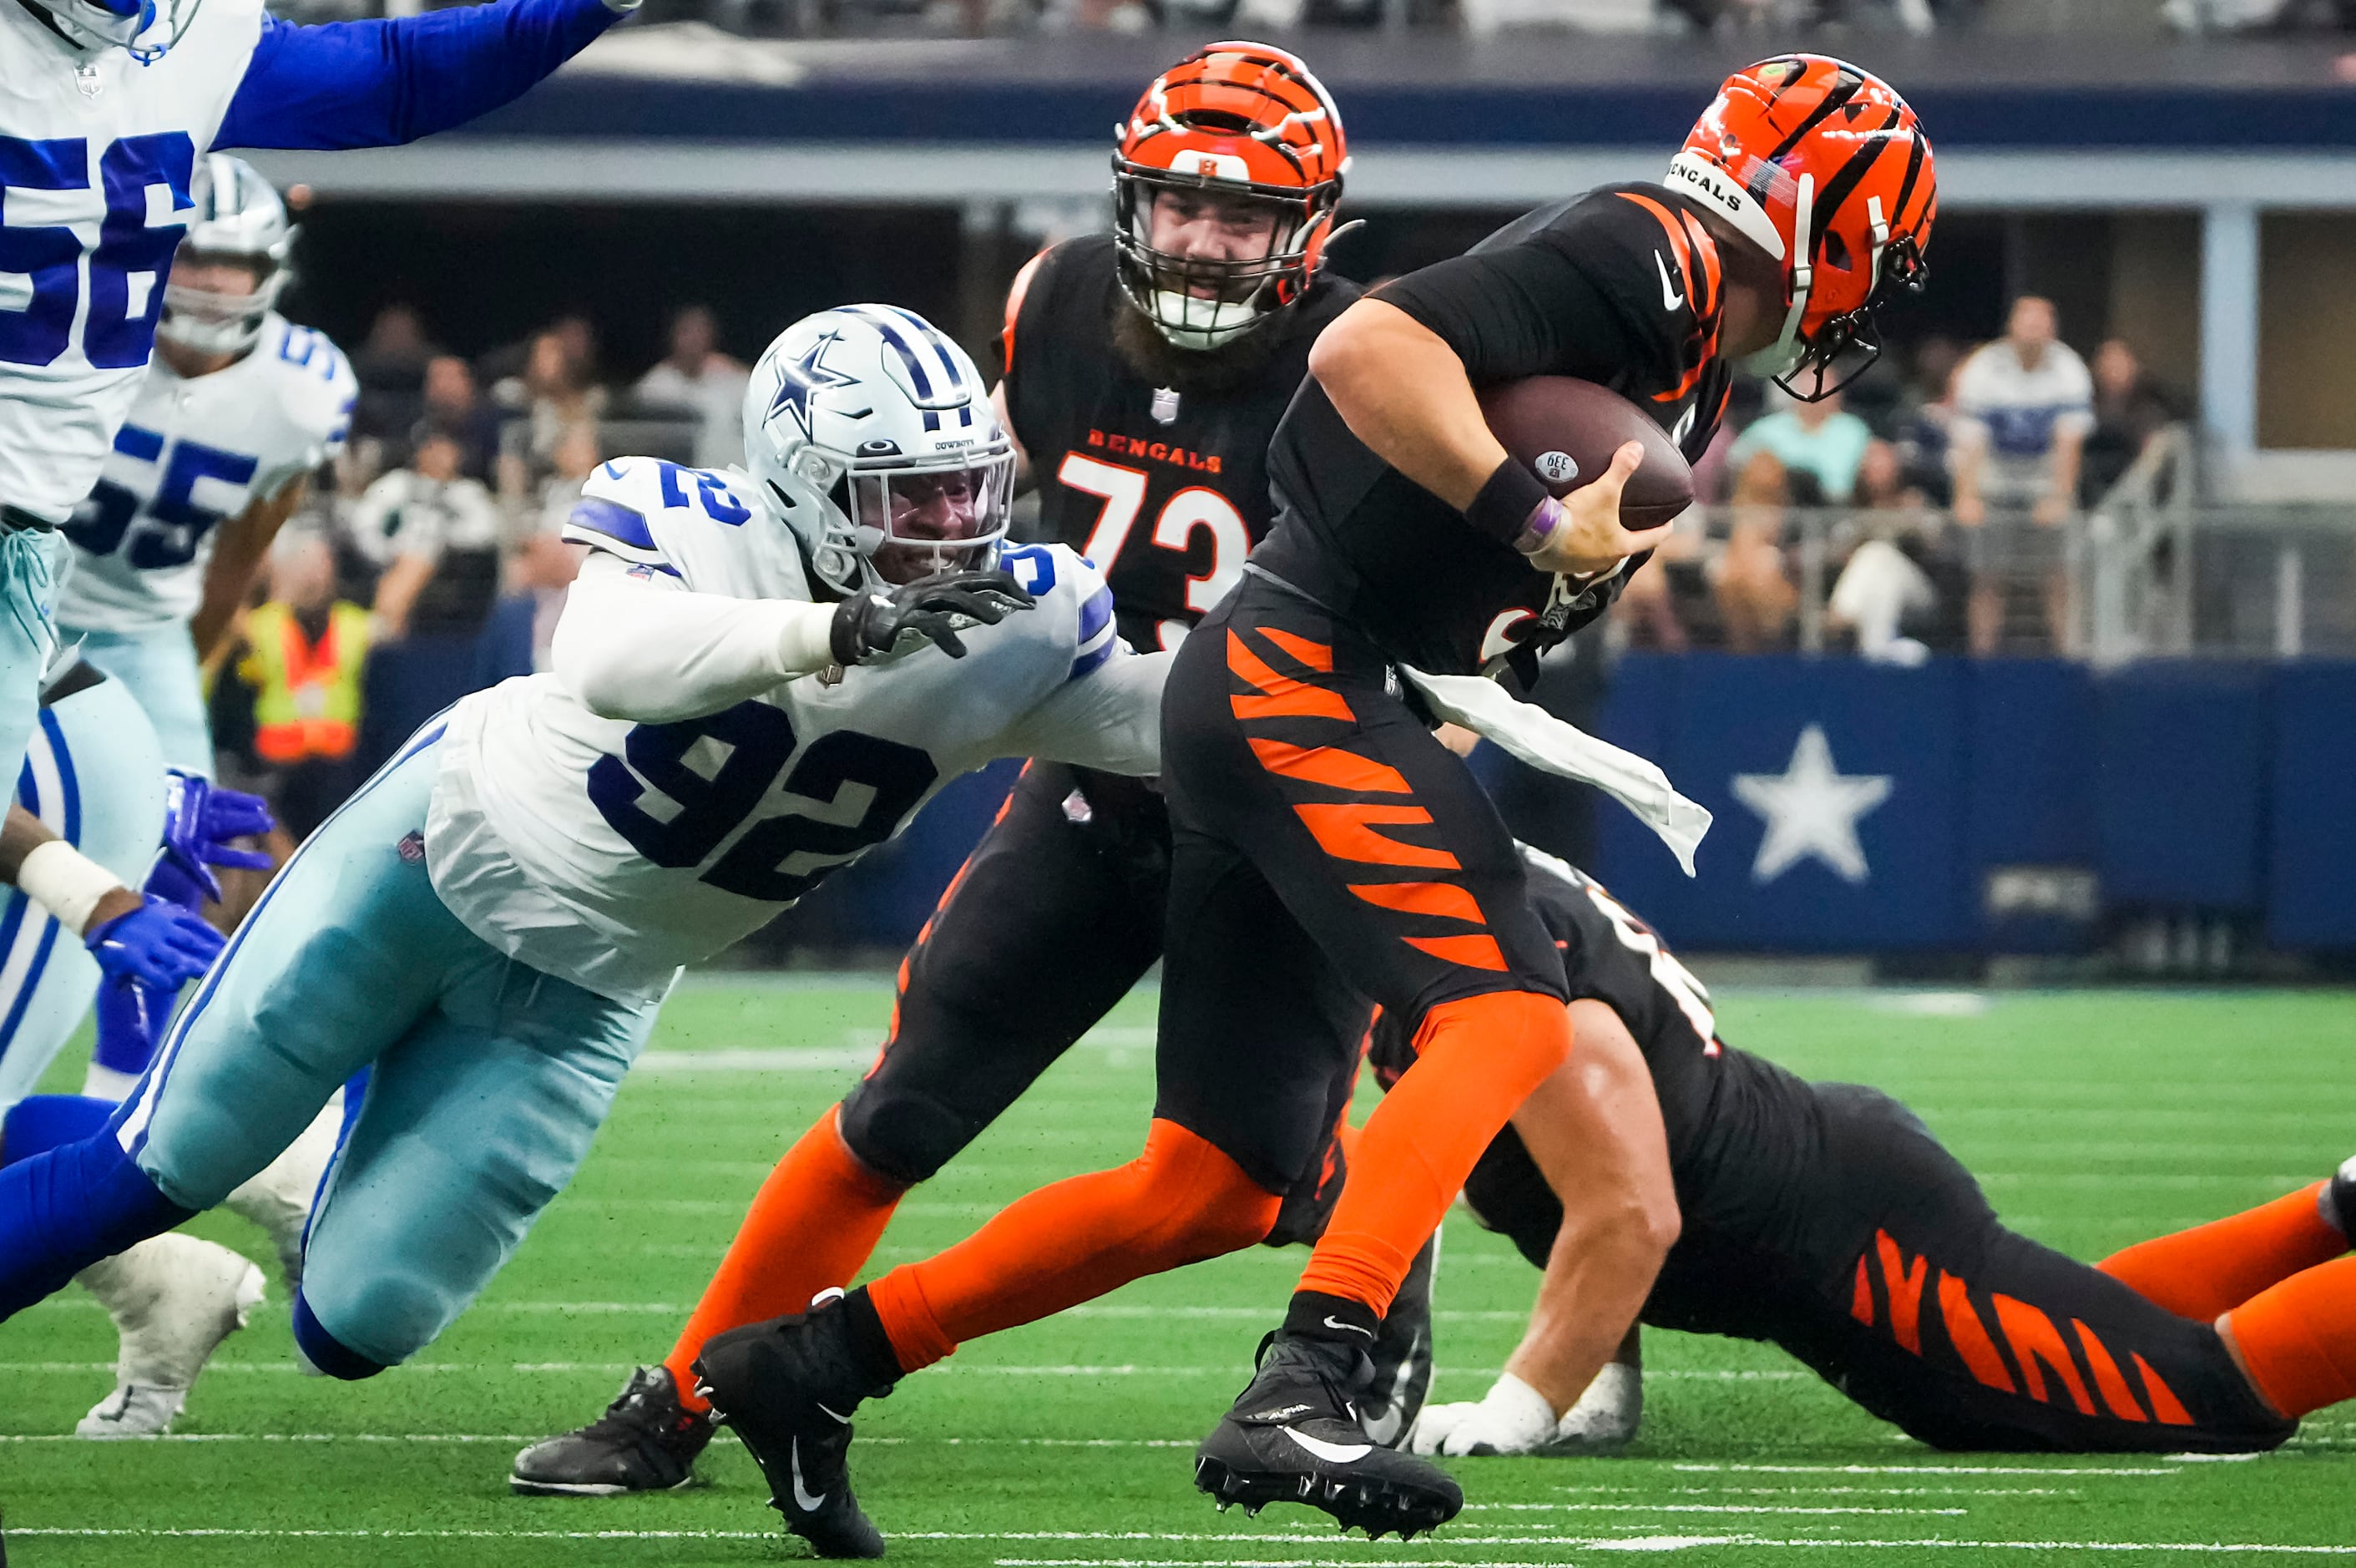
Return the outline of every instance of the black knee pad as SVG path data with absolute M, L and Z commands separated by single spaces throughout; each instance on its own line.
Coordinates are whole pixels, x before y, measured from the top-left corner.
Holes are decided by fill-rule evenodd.
M 978 1132 L 954 1108 L 926 1095 L 897 1089 L 881 1076 L 862 1082 L 841 1102 L 837 1123 L 846 1146 L 864 1165 L 888 1179 L 909 1187 L 926 1181 L 968 1145 Z

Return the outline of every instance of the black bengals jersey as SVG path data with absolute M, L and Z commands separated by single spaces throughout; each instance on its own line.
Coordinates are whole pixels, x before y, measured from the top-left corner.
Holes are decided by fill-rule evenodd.
M 1248 382 L 1215 393 L 1158 386 L 1130 367 L 1111 344 L 1118 313 L 1133 310 L 1118 286 L 1112 236 L 1098 233 L 1061 243 L 1036 259 L 1009 322 L 1005 398 L 1014 433 L 1038 480 L 1045 537 L 1077 548 L 1103 571 L 1113 593 L 1119 632 L 1133 647 L 1148 651 L 1172 646 L 1237 584 L 1245 558 L 1268 531 L 1272 514 L 1266 464 L 1269 439 L 1306 371 L 1307 350 L 1320 328 L 1357 297 L 1355 285 L 1321 278 L 1300 302 L 1258 329 L 1279 337 L 1222 351 L 1267 356 Z
M 1658 184 L 1606 188 L 1525 216 L 1461 255 L 1384 285 L 1375 296 L 1404 311 L 1450 344 L 1477 388 L 1544 373 L 1601 383 L 1646 408 L 1692 460 L 1705 450 L 1723 413 L 1732 371 L 1717 352 L 1722 291 L 1719 256 L 1693 203 Z M 1391 658 L 1433 672 L 1471 673 L 1515 648 L 1546 646 L 1601 613 L 1626 574 L 1580 596 L 1537 572 L 1509 545 L 1474 529 L 1462 514 L 1388 466 L 1352 434 L 1320 385 L 1304 383 L 1277 432 L 1269 461 L 1280 521 L 1256 563 L 1364 632 Z
M 1649 929 L 1585 874 L 1559 860 L 1524 845 L 1530 900 L 1562 950 L 1568 996 L 1601 1000 L 1622 1016 L 1645 1058 L 1663 1114 L 1675 1185 L 1690 1230 L 1701 1219 L 1747 1233 L 1775 1230 L 1793 1208 L 1795 1187 L 1814 1159 L 1815 1101 L 1809 1084 L 1762 1058 L 1726 1047 L 1717 1039 L 1708 993 Z M 1413 1062 L 1412 1023 L 1386 1013 L 1375 1025 L 1369 1059 L 1387 1084 Z
M 1640 1315 L 1646 1326 L 1771 1341 L 1783 1348 L 1861 1407 L 1928 1444 L 1952 1450 L 2240 1452 L 2278 1447 L 2297 1427 L 2264 1406 L 2210 1322 L 2179 1317 L 2112 1276 L 2007 1230 L 1972 1176 L 1904 1105 L 1867 1086 L 1807 1081 L 1716 1041 L 1707 994 L 1638 920 L 1576 870 L 1528 851 L 1532 900 L 1563 950 L 1569 996 L 1599 998 L 1617 1012 L 1642 1049 L 1661 1102 L 1682 1225 Z M 1484 1225 L 1506 1234 L 1534 1267 L 1547 1268 L 1564 1218 L 1561 1204 L 1510 1124 L 1490 1144 L 1464 1184 L 1464 1198 Z M 1376 1024 L 1371 1055 L 1387 1087 L 1413 1059 L 1409 1029 L 1386 1017 Z

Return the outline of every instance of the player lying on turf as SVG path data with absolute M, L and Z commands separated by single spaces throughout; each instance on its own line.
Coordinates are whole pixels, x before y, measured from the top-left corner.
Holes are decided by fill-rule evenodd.
M 2006 1229 L 1969 1174 L 1903 1106 L 1869 1087 L 1806 1081 L 1719 1040 L 1706 991 L 1639 920 L 1570 866 L 1527 850 L 1537 908 L 1562 948 L 1581 1042 L 1614 1035 L 1642 1052 L 1642 1068 L 1617 1088 L 1631 1115 L 1664 1128 L 1675 1240 L 1641 1315 L 1646 1325 L 1774 1342 L 1873 1414 L 1942 1449 L 2245 1452 L 2279 1446 L 2306 1413 L 2356 1396 L 2356 1267 L 2346 1230 L 2356 1197 L 2356 1159 L 2332 1178 L 2248 1212 L 2133 1247 L 2089 1267 Z M 1625 1301 L 1599 1293 L 1586 1276 L 1580 1227 L 1564 1225 L 1550 1152 L 1565 1139 L 1535 1098 L 1480 1157 L 1463 1195 L 1485 1226 L 1505 1232 L 1546 1275 L 1528 1331 L 1483 1401 L 1427 1408 L 1412 1441 L 1417 1453 L 1515 1454 L 1584 1444 L 1563 1423 L 1628 1321 Z M 1382 1021 L 1372 1049 L 1378 1074 L 1391 1082 L 1413 1062 L 1412 1039 Z M 1624 1380 L 1586 1412 L 1633 1434 Z
M 217 1202 L 280 1152 L 356 1068 L 375 1064 L 367 1096 L 314 1217 L 293 1322 L 299 1349 L 321 1371 L 365 1378 L 427 1345 L 487 1283 L 576 1167 L 680 966 L 722 950 L 894 832 L 948 779 L 999 756 L 1043 755 L 1121 773 L 1151 774 L 1162 657 L 1130 654 L 1112 635 L 1110 597 L 1092 566 L 1062 546 L 1001 551 L 1012 457 L 970 360 L 921 318 L 887 306 L 824 311 L 787 329 L 755 367 L 744 406 L 750 473 L 708 474 L 650 459 L 616 460 L 592 478 L 566 532 L 592 549 L 557 629 L 554 670 L 466 698 L 420 733 L 288 862 L 174 1025 L 155 1069 L 102 1133 L 0 1168 L 0 1316 L 22 1310 L 84 1266 Z
M 1269 436 L 1304 373 L 1311 341 L 1358 293 L 1321 270 L 1347 157 L 1339 113 L 1301 59 L 1262 44 L 1224 41 L 1193 53 L 1146 88 L 1115 152 L 1115 230 L 1055 245 L 1023 269 L 1007 301 L 1006 373 L 993 396 L 1038 484 L 1044 535 L 1080 549 L 1105 572 L 1120 635 L 1138 649 L 1172 647 L 1237 580 L 1244 554 L 1272 521 L 1265 462 Z M 869 1258 L 902 1197 L 956 1156 L 1138 983 L 1161 956 L 1171 839 L 1161 795 L 1140 781 L 1033 760 L 901 965 L 890 1031 L 878 1062 L 778 1163 L 664 1364 L 637 1370 L 601 1419 L 519 1454 L 510 1484 L 523 1494 L 601 1495 L 682 1486 L 714 1430 L 689 1369 L 712 1334 L 807 1307 L 820 1290 L 848 1286 Z M 1134 1202 L 1187 1204 L 1192 1215 L 1164 1223 L 1153 1244 L 1173 1262 L 1199 1255 L 1203 1232 L 1258 1229 L 1271 1244 L 1313 1237 L 1342 1183 L 1338 1147 L 1320 1140 L 1299 1170 L 1248 1169 L 1204 1155 L 1214 1175 L 1183 1189 L 1135 1181 Z M 1412 1419 L 1428 1381 L 1427 1265 L 1384 1322 L 1378 1395 L 1361 1409 L 1370 1435 L 1394 1442 Z M 1227 1079 L 1169 1066 L 1154 1134 L 1160 1151 L 1199 1139 L 1231 1155 L 1248 1149 L 1253 1105 Z M 921 1266 L 936 1310 L 955 1311 L 957 1262 Z M 1332 1080 L 1319 1126 L 1333 1125 L 1355 1079 L 1355 1057 Z M 1269 1190 L 1288 1195 L 1269 1229 Z

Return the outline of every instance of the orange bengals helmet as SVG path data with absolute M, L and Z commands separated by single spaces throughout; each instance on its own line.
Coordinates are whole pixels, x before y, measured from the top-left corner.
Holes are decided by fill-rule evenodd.
M 1306 292 L 1331 236 L 1347 161 L 1343 125 L 1332 98 L 1298 57 L 1253 41 L 1228 41 L 1207 45 L 1151 82 L 1118 134 L 1113 160 L 1118 274 L 1127 296 L 1176 346 L 1195 349 L 1215 349 L 1248 331 Z M 1167 194 L 1190 201 L 1212 201 L 1231 219 L 1274 220 L 1263 252 L 1237 260 L 1203 259 L 1155 248 L 1151 230 L 1156 199 Z
M 1792 55 L 1763 61 L 1729 78 L 1669 166 L 1668 184 L 1714 209 L 1783 266 L 1788 315 L 1766 371 L 1792 395 L 1812 402 L 1831 394 L 1872 363 L 1881 352 L 1875 313 L 1895 292 L 1919 292 L 1928 276 L 1923 258 L 1936 209 L 1934 158 L 1913 113 L 1894 89 L 1855 66 L 1822 55 Z

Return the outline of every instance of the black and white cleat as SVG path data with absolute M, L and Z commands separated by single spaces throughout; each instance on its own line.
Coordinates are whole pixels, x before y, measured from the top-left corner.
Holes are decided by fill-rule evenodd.
M 1323 1510 L 1344 1530 L 1365 1530 L 1371 1540 L 1395 1530 L 1405 1540 L 1449 1521 L 1462 1509 L 1462 1491 L 1446 1473 L 1419 1457 L 1370 1442 L 1356 1412 L 1356 1398 L 1372 1380 L 1374 1369 L 1363 1352 L 1331 1341 L 1272 1334 L 1263 1344 L 1257 1377 L 1197 1451 L 1195 1486 L 1225 1507 L 1241 1503 L 1249 1516 L 1271 1502 L 1296 1503 Z

